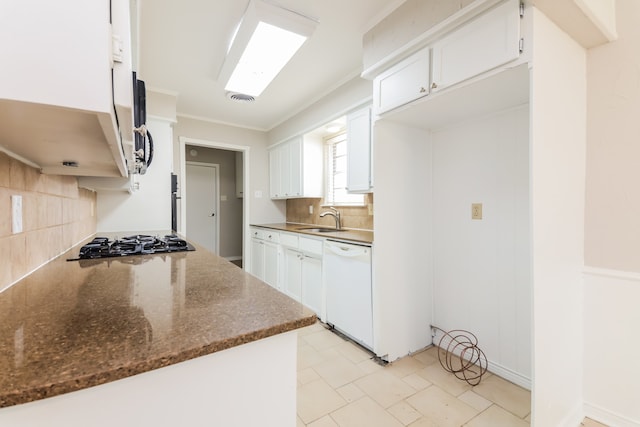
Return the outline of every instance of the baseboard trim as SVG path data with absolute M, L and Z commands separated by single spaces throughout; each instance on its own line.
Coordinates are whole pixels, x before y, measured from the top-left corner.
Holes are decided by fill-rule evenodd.
M 235 261 L 242 260 L 242 256 L 232 256 L 228 257 L 225 257 L 223 258 L 229 261 Z
M 617 414 L 599 406 L 585 402 L 584 405 L 584 410 L 585 416 L 596 421 L 610 426 L 621 427 L 640 427 L 640 420 L 633 420 L 624 416 Z

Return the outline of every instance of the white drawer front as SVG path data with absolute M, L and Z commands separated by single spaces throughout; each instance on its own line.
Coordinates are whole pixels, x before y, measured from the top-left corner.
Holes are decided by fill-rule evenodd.
M 304 252 L 318 255 L 322 255 L 323 247 L 323 241 L 304 237 L 299 237 L 299 249 Z
M 279 237 L 280 237 L 280 243 L 284 246 L 297 249 L 299 246 L 299 238 L 297 235 L 288 233 L 281 233 Z

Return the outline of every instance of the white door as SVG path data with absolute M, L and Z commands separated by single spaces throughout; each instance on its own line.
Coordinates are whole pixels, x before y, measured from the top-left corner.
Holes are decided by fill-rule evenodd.
M 186 168 L 186 238 L 197 243 L 213 253 L 218 253 L 218 190 L 218 170 L 216 165 L 205 164 L 187 163 Z

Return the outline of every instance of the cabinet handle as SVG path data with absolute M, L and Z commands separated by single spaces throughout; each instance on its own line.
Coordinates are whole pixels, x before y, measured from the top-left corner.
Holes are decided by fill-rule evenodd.
M 438 86 L 436 82 L 434 82 L 431 84 L 431 88 L 433 89 L 436 89 Z
M 421 93 L 425 93 L 426 91 L 427 90 L 423 87 L 421 87 L 419 91 Z

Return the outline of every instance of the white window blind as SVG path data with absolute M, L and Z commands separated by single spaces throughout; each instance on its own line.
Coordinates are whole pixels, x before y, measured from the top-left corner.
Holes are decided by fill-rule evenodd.
M 364 206 L 364 195 L 360 194 L 349 194 L 347 191 L 347 140 L 346 132 L 331 138 L 326 141 L 326 154 L 327 164 L 325 204 L 340 206 L 338 205 Z

